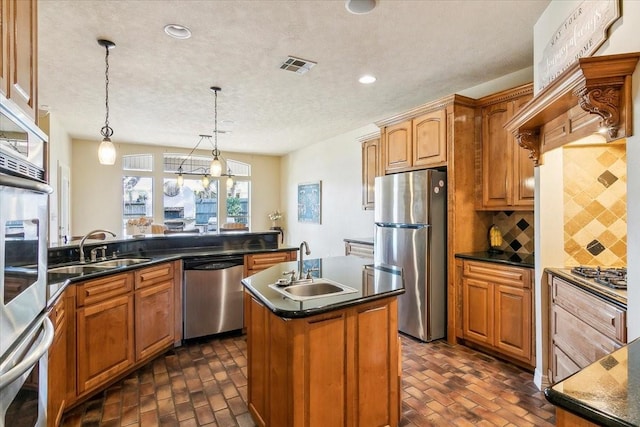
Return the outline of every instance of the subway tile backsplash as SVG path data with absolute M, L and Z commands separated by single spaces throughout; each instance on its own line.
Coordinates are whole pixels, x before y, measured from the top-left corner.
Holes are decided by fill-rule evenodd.
M 564 238 L 565 266 L 585 265 L 590 266 L 627 267 L 627 240 L 626 191 L 627 187 L 626 143 L 565 147 L 563 157 L 564 187 Z

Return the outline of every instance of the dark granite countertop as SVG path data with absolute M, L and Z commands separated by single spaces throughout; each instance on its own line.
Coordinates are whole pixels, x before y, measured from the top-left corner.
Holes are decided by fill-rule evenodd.
M 295 318 L 306 317 L 355 305 L 390 296 L 398 295 L 404 293 L 404 285 L 401 271 L 391 266 L 387 267 L 375 266 L 368 260 L 363 258 L 349 256 L 305 260 L 305 266 L 314 266 L 319 268 L 318 276 L 354 288 L 357 292 L 333 296 L 329 296 L 303 301 L 296 301 L 286 298 L 269 286 L 283 277 L 283 271 L 298 270 L 297 261 L 280 264 L 257 273 L 242 280 L 245 287 L 257 298 L 276 315 L 286 318 Z M 364 269 L 372 269 L 374 277 L 374 282 L 368 286 Z
M 369 237 L 365 238 L 348 238 L 342 239 L 346 242 L 358 243 L 363 244 L 370 245 L 374 245 L 374 238 L 372 237 Z
M 627 345 L 604 357 L 544 391 L 547 400 L 558 407 L 566 410 L 594 423 L 605 426 L 640 426 L 640 339 L 636 339 Z
M 534 254 L 523 254 L 512 252 L 493 253 L 486 251 L 481 252 L 461 253 L 455 254 L 455 257 L 460 258 L 481 261 L 499 263 L 528 268 L 534 268 Z

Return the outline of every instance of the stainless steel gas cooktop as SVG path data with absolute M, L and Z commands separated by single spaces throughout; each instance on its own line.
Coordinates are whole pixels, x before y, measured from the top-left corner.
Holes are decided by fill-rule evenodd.
M 627 268 L 610 268 L 578 266 L 571 269 L 571 273 L 578 276 L 592 280 L 599 284 L 616 289 L 627 289 Z

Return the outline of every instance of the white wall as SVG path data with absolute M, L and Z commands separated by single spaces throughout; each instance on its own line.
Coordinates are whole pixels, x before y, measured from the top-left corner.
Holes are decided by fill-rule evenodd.
M 310 146 L 287 155 L 282 161 L 282 185 L 285 237 L 285 242 L 296 247 L 304 240 L 308 242 L 314 258 L 344 255 L 344 238 L 373 238 L 373 211 L 362 209 L 362 175 L 361 144 L 359 138 L 379 131 L 378 127 L 372 124 Z M 297 184 L 322 180 L 322 213 L 321 224 L 298 223 L 297 218 Z
M 546 267 L 561 267 L 564 259 L 561 223 L 557 218 L 562 218 L 562 186 L 558 186 L 557 182 L 562 182 L 562 150 L 556 150 L 544 155 L 543 165 L 537 168 L 536 173 L 535 241 L 536 269 L 537 322 L 536 329 L 537 355 L 536 382 L 540 386 L 542 355 L 542 336 L 540 304 L 542 270 Z M 631 262 L 640 258 L 640 222 L 631 220 L 640 217 L 640 169 L 629 167 L 627 173 L 627 216 L 628 220 L 627 249 L 629 287 L 628 294 L 628 335 L 630 340 L 640 335 L 640 286 L 635 286 L 640 279 L 640 264 Z M 637 31 L 640 26 L 640 2 L 633 0 L 621 0 L 622 17 L 611 27 L 609 40 L 601 46 L 594 56 L 640 51 L 640 38 Z M 534 75 L 536 65 L 540 60 L 544 48 L 555 31 L 563 21 L 582 1 L 576 0 L 553 0 L 541 16 L 534 28 Z M 640 129 L 640 66 L 633 76 L 634 127 L 637 133 Z M 640 165 L 640 136 L 627 137 L 627 165 Z
M 71 140 L 66 131 L 56 119 L 54 113 L 50 114 L 46 113 L 39 116 L 39 127 L 49 136 L 49 156 L 47 169 L 49 174 L 49 184 L 53 187 L 54 191 L 50 196 L 49 201 L 49 245 L 58 243 L 59 214 L 58 210 L 59 180 L 58 172 L 61 165 L 71 167 Z
M 161 171 L 163 166 L 163 153 L 189 153 L 189 149 L 162 147 L 148 145 L 116 143 L 117 155 L 116 165 L 110 166 L 100 165 L 97 156 L 98 141 L 73 140 L 72 145 L 73 164 L 72 169 L 72 235 L 81 235 L 96 228 L 103 228 L 115 232 L 118 236 L 122 235 L 122 172 L 121 156 L 133 154 L 154 154 L 154 170 Z M 268 230 L 271 225 L 267 214 L 281 207 L 280 190 L 280 157 L 222 152 L 223 157 L 251 164 L 251 200 L 250 211 L 252 231 Z M 154 223 L 163 223 L 162 198 L 155 196 L 154 201 Z M 162 195 L 162 174 L 154 174 L 154 194 Z M 210 151 L 198 150 L 194 153 L 210 157 Z

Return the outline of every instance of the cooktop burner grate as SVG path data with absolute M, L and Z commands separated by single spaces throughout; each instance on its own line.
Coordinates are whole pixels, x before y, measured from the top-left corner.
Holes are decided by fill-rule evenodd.
M 617 289 L 627 289 L 627 272 L 626 268 L 611 268 L 591 267 L 579 266 L 571 269 L 571 273 L 585 278 L 592 279 L 597 283 L 605 286 Z

